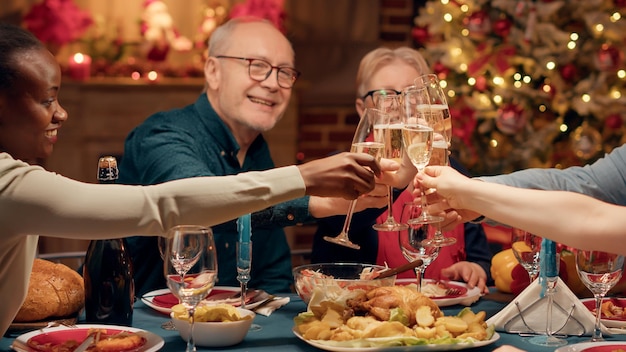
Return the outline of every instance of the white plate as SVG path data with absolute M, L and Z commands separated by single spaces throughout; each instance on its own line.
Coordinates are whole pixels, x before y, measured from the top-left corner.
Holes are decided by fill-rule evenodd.
M 470 289 L 466 283 L 454 281 L 448 281 L 447 283 L 452 286 L 457 286 L 465 288 L 467 290 L 466 293 L 458 296 L 442 298 L 432 297 L 430 298 L 440 307 L 444 307 L 459 304 L 463 305 L 468 306 L 477 301 L 481 295 L 481 290 L 477 287 Z M 400 284 L 404 285 L 416 283 L 415 282 L 416 279 L 408 279 L 397 279 L 395 284 Z M 435 280 L 428 279 L 424 279 L 423 284 L 433 283 Z
M 598 352 L 606 352 L 614 350 L 626 350 L 626 341 L 606 341 L 602 342 L 586 342 L 563 346 L 555 350 L 555 352 L 581 352 L 587 349 L 591 352 L 597 351 Z
M 626 319 L 609 319 L 601 317 L 601 321 L 606 327 L 611 328 L 626 328 Z M 595 298 L 588 298 L 586 299 L 581 299 L 581 301 L 594 315 L 593 310 L 595 310 Z M 609 300 L 616 301 L 617 305 L 626 309 L 626 298 L 621 298 L 607 297 L 603 299 L 603 302 Z
M 382 347 L 354 347 L 334 346 L 325 344 L 324 341 L 310 340 L 304 339 L 297 331 L 292 330 L 295 335 L 301 340 L 312 346 L 323 350 L 335 352 L 353 352 L 357 351 L 372 352 L 387 351 L 392 352 L 399 352 L 404 351 L 411 352 L 434 351 L 447 351 L 460 350 L 485 346 L 497 341 L 500 337 L 498 333 L 495 333 L 490 340 L 480 341 L 473 343 L 445 344 L 436 344 L 420 345 L 404 346 Z M 374 338 L 371 340 L 380 340 L 389 339 L 391 338 Z
M 165 307 L 154 303 L 154 297 L 170 294 L 172 292 L 168 289 L 159 289 L 147 293 L 141 298 L 142 302 L 151 308 L 161 313 L 169 315 L 171 312 L 171 307 Z M 269 297 L 268 293 L 262 292 L 253 298 L 252 302 L 246 304 L 246 309 L 252 309 L 262 303 L 265 299 Z M 222 291 L 226 291 L 235 293 L 240 291 L 240 287 L 220 286 L 215 286 L 212 291 L 209 295 L 209 299 L 212 295 L 221 293 Z
M 36 336 L 43 334 L 66 330 L 78 331 L 92 329 L 101 329 L 116 330 L 140 333 L 146 338 L 146 344 L 137 352 L 152 352 L 159 351 L 164 345 L 164 340 L 159 336 L 146 330 L 123 326 L 85 324 L 79 324 L 74 327 L 70 327 L 62 326 L 42 329 L 23 334 L 17 337 L 11 347 L 16 351 L 21 352 L 29 352 L 29 349 L 24 349 L 29 339 Z

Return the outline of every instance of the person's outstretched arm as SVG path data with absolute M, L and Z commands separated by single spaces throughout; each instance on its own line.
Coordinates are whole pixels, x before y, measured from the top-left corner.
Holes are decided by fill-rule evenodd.
M 438 196 L 444 197 L 444 201 L 451 209 L 472 210 L 501 223 L 516 227 L 573 247 L 626 254 L 626 243 L 623 239 L 623 229 L 626 225 L 626 208 L 608 203 L 577 193 L 561 191 L 549 191 L 522 189 L 468 178 L 448 167 L 427 167 L 425 174 L 418 174 L 415 179 L 426 187 L 437 189 Z

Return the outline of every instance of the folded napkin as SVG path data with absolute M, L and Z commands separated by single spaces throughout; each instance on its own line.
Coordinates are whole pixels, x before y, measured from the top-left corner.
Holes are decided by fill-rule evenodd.
M 253 308 L 256 314 L 260 314 L 265 316 L 269 316 L 276 310 L 290 302 L 290 297 L 276 297 L 264 305 L 263 303 L 257 308 Z
M 540 298 L 542 287 L 536 279 L 509 304 L 494 316 L 487 320 L 487 324 L 493 324 L 497 331 L 503 331 L 511 333 L 545 333 L 547 322 L 547 297 Z M 552 329 L 557 334 L 563 334 L 580 336 L 593 334 L 595 317 L 559 277 L 554 295 L 554 305 L 552 309 Z M 608 328 L 602 324 L 602 334 L 626 333 L 623 329 Z

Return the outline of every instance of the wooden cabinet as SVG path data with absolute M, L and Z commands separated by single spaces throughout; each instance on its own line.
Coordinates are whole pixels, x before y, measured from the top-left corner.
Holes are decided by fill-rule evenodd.
M 153 113 L 185 106 L 194 102 L 202 91 L 204 83 L 204 79 L 163 79 L 156 83 L 149 83 L 123 78 L 97 78 L 84 82 L 73 82 L 65 79 L 60 92 L 59 100 L 62 106 L 68 111 L 69 117 L 60 130 L 58 142 L 52 155 L 44 164 L 47 169 L 77 180 L 95 183 L 98 157 L 106 154 L 122 155 L 126 136 L 136 126 Z M 285 115 L 275 128 L 265 134 L 271 149 L 275 163 L 279 166 L 295 164 L 297 129 L 297 97 L 293 93 L 290 105 Z M 43 253 L 80 250 L 86 249 L 87 241 L 41 238 L 39 250 Z

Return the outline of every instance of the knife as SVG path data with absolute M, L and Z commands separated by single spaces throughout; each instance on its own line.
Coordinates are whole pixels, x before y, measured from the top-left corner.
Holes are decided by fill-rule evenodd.
M 382 271 L 379 272 L 379 276 L 376 277 L 376 279 L 385 278 L 390 276 L 395 275 L 422 265 L 423 261 L 421 259 L 417 259 L 413 261 L 395 268 L 389 269 Z
M 91 346 L 94 341 L 95 338 L 93 334 L 91 335 L 90 335 L 73 351 L 76 352 L 85 352 Z

